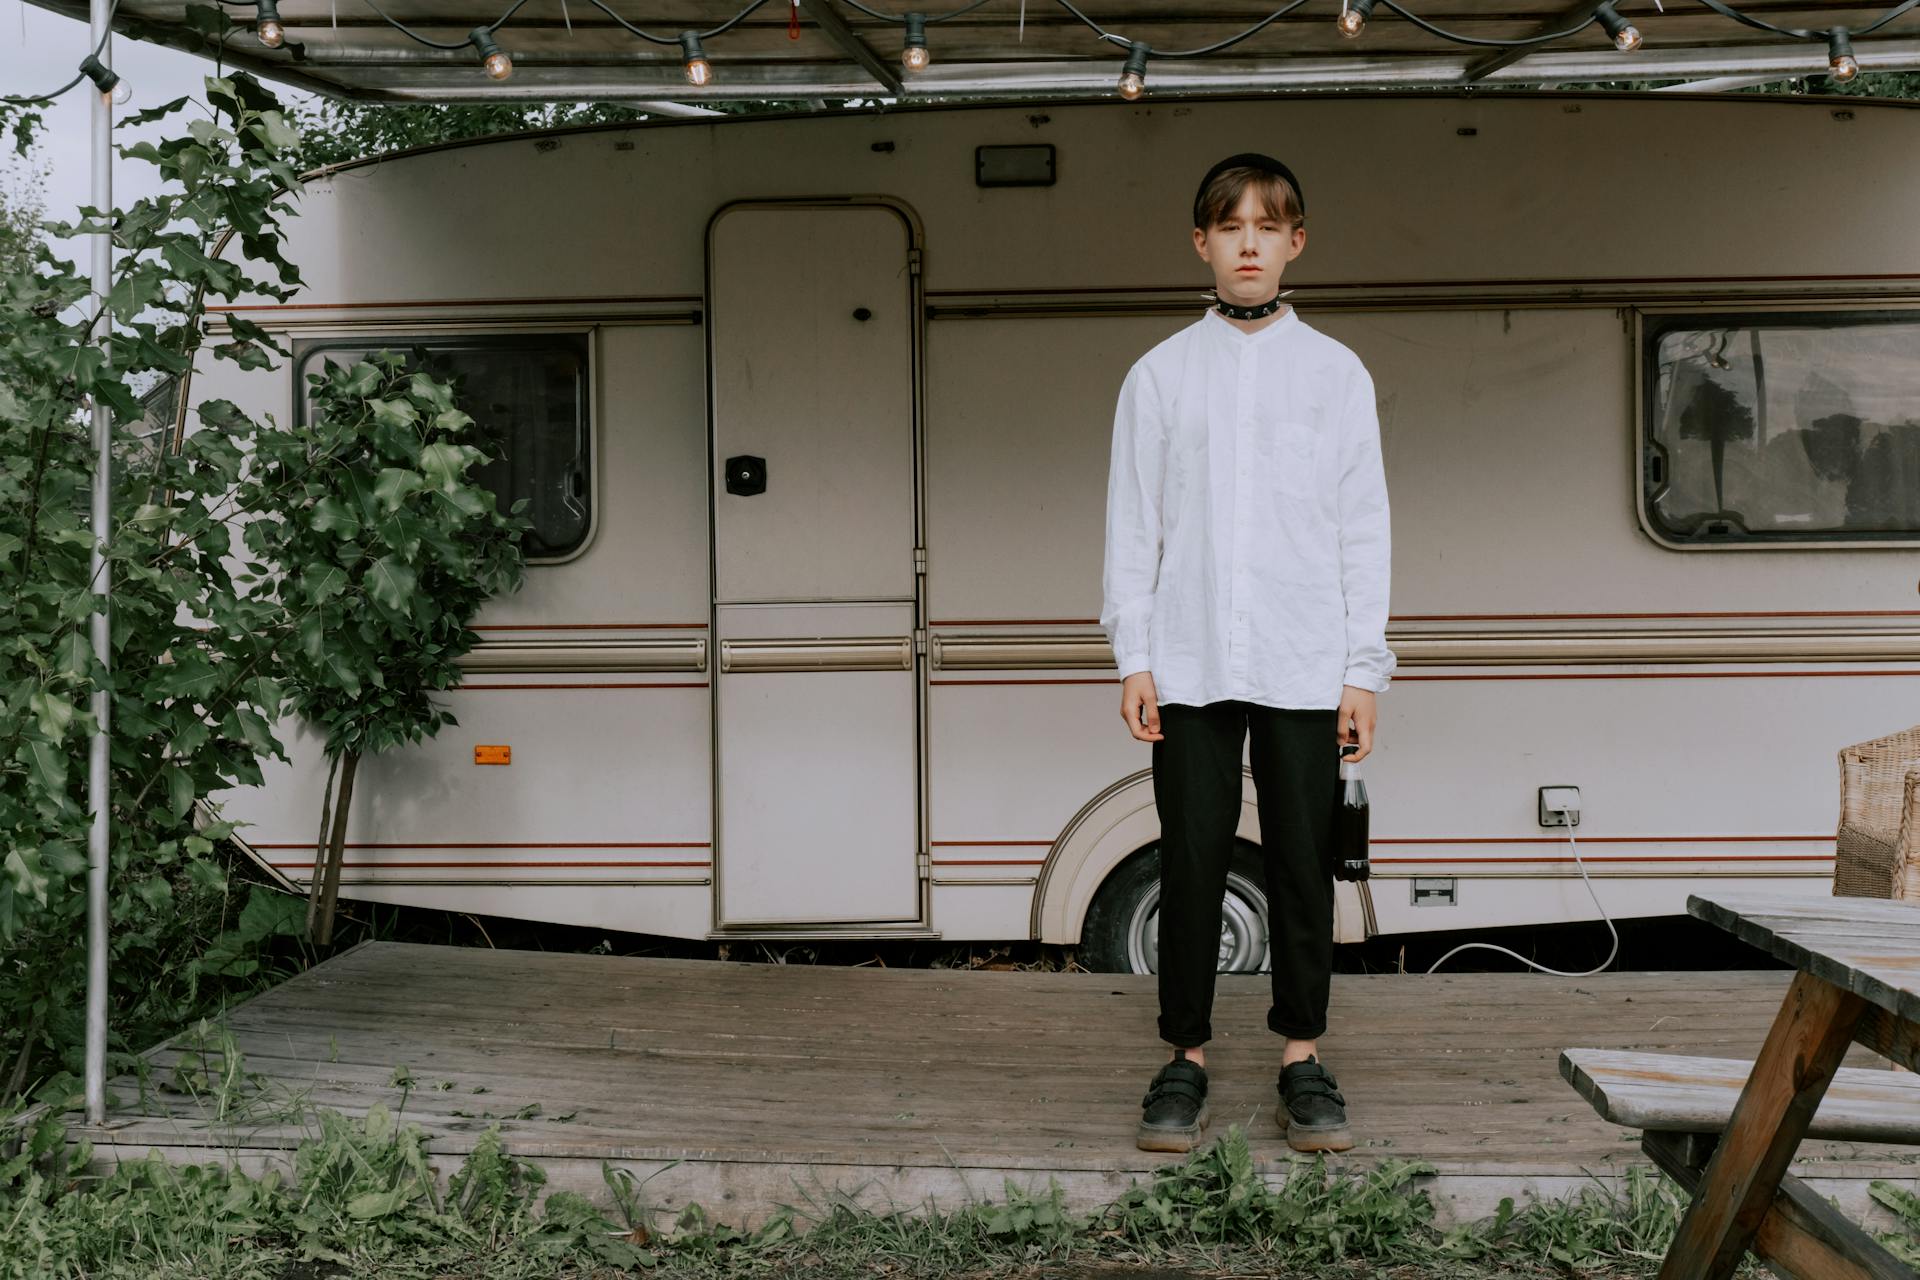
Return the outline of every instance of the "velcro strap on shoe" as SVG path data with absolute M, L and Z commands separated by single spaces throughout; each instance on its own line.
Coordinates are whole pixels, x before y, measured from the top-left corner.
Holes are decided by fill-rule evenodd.
M 1142 1102 L 1142 1106 L 1148 1106 L 1164 1096 L 1184 1096 L 1197 1103 L 1203 1102 L 1206 1096 L 1204 1087 L 1189 1079 L 1183 1078 L 1161 1078 L 1157 1077 Z
M 1196 1102 L 1204 1101 L 1206 1094 L 1206 1075 L 1203 1068 L 1184 1057 L 1168 1061 L 1154 1077 L 1142 1106 L 1149 1105 L 1157 1098 L 1165 1095 L 1184 1096 Z
M 1337 1083 L 1329 1073 L 1309 1074 L 1302 1073 L 1295 1076 L 1290 1086 L 1283 1079 L 1282 1092 L 1298 1096 L 1311 1095 L 1328 1097 L 1341 1106 L 1345 1105 L 1344 1097 L 1336 1088 Z

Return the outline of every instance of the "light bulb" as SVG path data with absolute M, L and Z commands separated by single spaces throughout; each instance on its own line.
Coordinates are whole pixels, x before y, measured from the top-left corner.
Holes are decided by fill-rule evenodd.
M 473 28 L 469 35 L 469 42 L 479 54 L 484 72 L 489 78 L 498 81 L 507 79 L 512 75 L 513 65 L 510 56 L 503 51 L 487 25 Z
M 689 84 L 697 87 L 709 84 L 712 79 L 712 68 L 704 53 L 698 33 L 684 30 L 679 37 L 683 52 L 686 78 Z
M 1599 5 L 1594 15 L 1612 39 L 1618 52 L 1632 52 L 1642 45 L 1642 36 L 1638 29 L 1619 16 L 1610 0 Z
M 131 83 L 122 78 L 114 87 L 110 95 L 111 104 L 124 106 L 133 98 L 133 89 Z
M 1829 33 L 1829 75 L 1833 80 L 1844 83 L 1855 79 L 1859 72 L 1859 65 L 1855 56 L 1848 32 L 1843 28 L 1833 28 Z
M 924 16 L 919 14 L 908 14 L 905 19 L 905 41 L 902 57 L 902 64 L 908 71 L 924 71 L 931 61 L 925 30 L 926 24 Z
M 1337 28 L 1342 36 L 1352 39 L 1362 35 L 1374 7 L 1375 0 L 1351 0 L 1343 9 L 1337 20 Z
M 1138 41 L 1130 42 L 1127 58 L 1117 86 L 1120 96 L 1130 102 L 1139 99 L 1144 93 L 1148 57 L 1151 51 L 1147 45 Z
M 277 0 L 256 0 L 256 35 L 262 45 L 268 48 L 280 48 L 284 41 L 285 31 L 277 5 Z

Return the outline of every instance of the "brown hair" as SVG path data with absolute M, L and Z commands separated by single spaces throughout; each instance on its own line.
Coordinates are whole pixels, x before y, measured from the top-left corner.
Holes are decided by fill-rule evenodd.
M 1238 207 L 1246 191 L 1252 186 L 1259 192 L 1266 215 L 1291 227 L 1303 223 L 1304 217 L 1297 194 L 1291 184 L 1279 175 L 1252 167 L 1237 167 L 1224 170 L 1214 177 L 1202 191 L 1196 205 L 1199 215 L 1196 227 L 1207 231 L 1225 221 Z

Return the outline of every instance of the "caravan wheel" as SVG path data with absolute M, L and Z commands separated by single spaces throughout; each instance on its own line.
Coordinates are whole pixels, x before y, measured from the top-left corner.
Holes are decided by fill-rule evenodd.
M 1127 859 L 1111 874 L 1095 896 L 1084 923 L 1077 957 L 1083 965 L 1097 972 L 1154 973 L 1158 969 L 1159 846 L 1150 844 Z M 1247 844 L 1237 843 L 1228 876 L 1221 923 L 1219 972 L 1227 973 L 1265 972 L 1271 964 L 1266 897 L 1258 852 Z

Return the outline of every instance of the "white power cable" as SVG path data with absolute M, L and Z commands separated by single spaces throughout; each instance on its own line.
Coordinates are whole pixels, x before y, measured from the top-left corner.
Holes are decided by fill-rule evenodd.
M 1608 957 L 1598 966 L 1587 971 L 1571 972 L 1557 970 L 1530 960 L 1505 947 L 1485 942 L 1468 942 L 1455 947 L 1434 963 L 1426 972 L 1432 973 L 1453 956 L 1469 949 L 1485 949 L 1501 953 L 1518 960 L 1533 970 L 1551 975 L 1577 978 L 1596 975 L 1609 967 L 1618 954 L 1620 942 L 1618 932 L 1603 906 L 1580 856 L 1574 832 L 1573 819 L 1568 807 L 1556 809 L 1567 822 L 1566 830 L 1575 863 L 1601 917 L 1608 928 L 1613 940 Z

